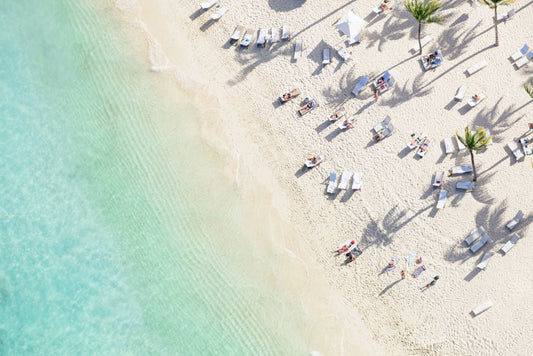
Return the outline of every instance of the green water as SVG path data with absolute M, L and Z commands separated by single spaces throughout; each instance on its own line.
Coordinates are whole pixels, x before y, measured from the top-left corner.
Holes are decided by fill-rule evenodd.
M 303 354 L 310 351 L 309 332 L 296 329 L 312 320 L 301 313 L 298 305 L 261 282 L 265 278 L 272 279 L 279 270 L 268 261 L 268 254 L 247 253 L 259 236 L 245 227 L 248 218 L 236 187 L 224 178 L 221 157 L 200 139 L 198 117 L 184 94 L 171 103 L 157 92 L 161 77 L 147 69 L 146 63 L 138 63 L 111 5 L 98 7 L 90 1 L 0 1 L 0 153 L 0 355 L 47 354 L 181 354 L 186 355 L 239 354 Z

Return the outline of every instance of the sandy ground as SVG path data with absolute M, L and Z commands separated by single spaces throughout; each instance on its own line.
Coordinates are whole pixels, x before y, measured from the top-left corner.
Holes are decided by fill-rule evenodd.
M 302 236 L 308 249 L 295 252 L 310 254 L 324 269 L 331 287 L 343 295 L 347 306 L 356 309 L 373 338 L 390 354 L 529 355 L 528 343 L 533 335 L 533 310 L 530 305 L 533 279 L 528 267 L 533 262 L 531 232 L 533 192 L 526 187 L 532 183 L 532 155 L 517 162 L 505 144 L 527 133 L 527 122 L 533 122 L 531 100 L 521 85 L 533 74 L 533 63 L 517 71 L 508 57 L 530 40 L 533 29 L 533 2 L 520 1 L 499 11 L 517 10 L 513 19 L 499 24 L 500 46 L 495 48 L 492 10 L 483 5 L 476 6 L 467 1 L 445 1 L 440 13 L 447 21 L 423 26 L 422 33 L 434 39 L 422 50 L 426 54 L 440 47 L 445 61 L 435 70 L 424 71 L 418 55 L 408 51 L 416 44 L 417 24 L 401 6 L 375 17 L 371 11 L 379 2 L 251 0 L 247 1 L 225 0 L 217 4 L 231 8 L 217 23 L 208 17 L 217 10 L 200 11 L 199 2 L 159 0 L 143 4 L 143 19 L 173 62 L 195 72 L 195 78 L 208 94 L 203 98 L 208 108 L 220 112 L 223 130 L 241 158 L 239 177 L 250 175 L 272 189 L 274 205 Z M 447 171 L 453 166 L 470 164 L 469 152 L 455 150 L 453 154 L 445 155 L 443 140 L 468 126 L 489 128 L 494 142 L 475 156 L 479 176 L 476 188 L 470 192 L 456 190 L 457 181 L 472 181 L 472 175 L 445 177 L 441 188 L 431 187 L 435 171 Z M 252 29 L 280 27 L 286 23 L 291 24 L 291 39 L 258 48 L 253 44 L 246 50 L 228 41 L 237 24 Z M 361 43 L 348 47 L 353 57 L 345 63 L 335 53 L 347 39 L 332 25 L 351 8 L 369 23 Z M 362 191 L 343 190 L 332 196 L 324 193 L 328 176 L 331 172 L 354 171 L 363 173 Z M 397 83 L 376 102 L 368 85 L 357 98 L 350 93 L 362 74 L 374 79 L 388 69 Z M 353 264 L 343 265 L 343 257 L 333 257 L 331 250 L 350 237 L 356 239 L 363 253 Z M 512 234 L 504 225 L 521 209 L 527 214 L 514 231 L 522 237 L 507 256 L 498 251 Z M 326 118 L 342 105 L 358 119 L 353 129 L 341 131 Z M 474 255 L 461 241 L 478 226 L 483 226 L 491 239 Z M 424 159 L 406 148 L 413 136 L 423 132 L 435 140 Z M 395 128 L 392 136 L 376 144 L 369 130 L 389 115 Z M 426 270 L 416 279 L 409 275 L 418 265 L 408 265 L 403 257 L 420 250 Z M 296 112 L 305 96 L 316 98 L 321 107 L 300 118 Z M 304 95 L 282 106 L 277 102 L 278 95 L 297 86 Z M 325 155 L 326 161 L 312 170 L 301 169 L 305 158 L 317 153 Z M 491 300 L 495 306 L 475 318 L 470 314 L 472 308 Z M 482 91 L 488 97 L 472 109 L 466 103 L 469 97 Z M 449 191 L 445 209 L 436 210 L 436 201 L 441 189 Z M 470 77 L 466 72 L 467 68 L 485 59 L 489 65 Z M 484 271 L 475 268 L 486 251 L 495 254 Z M 303 40 L 304 52 L 298 61 L 293 60 L 294 41 Z M 333 63 L 322 66 L 322 49 L 331 47 Z M 423 293 L 418 290 L 437 274 L 440 278 L 436 286 Z M 464 83 L 469 87 L 463 101 L 453 100 L 458 88 Z M 395 274 L 384 269 L 393 256 L 401 261 Z M 183 31 L 193 44 L 178 43 L 171 34 Z M 401 281 L 399 271 L 405 267 L 408 277 Z

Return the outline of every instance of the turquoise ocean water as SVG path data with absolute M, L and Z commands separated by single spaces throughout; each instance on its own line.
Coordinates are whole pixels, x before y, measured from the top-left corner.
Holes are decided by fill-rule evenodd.
M 305 327 L 315 321 L 303 312 L 298 304 L 272 287 L 280 266 L 272 265 L 266 256 L 251 253 L 259 237 L 246 228 L 248 219 L 236 187 L 224 177 L 218 153 L 201 141 L 195 110 L 184 96 L 172 103 L 163 101 L 157 93 L 158 75 L 148 70 L 146 64 L 137 62 L 125 35 L 113 17 L 112 5 L 95 8 L 91 1 L 0 1 L 0 294 L 0 355 L 63 354 L 204 354 L 304 354 L 312 350 L 312 332 Z M 162 129 L 157 122 L 171 123 Z

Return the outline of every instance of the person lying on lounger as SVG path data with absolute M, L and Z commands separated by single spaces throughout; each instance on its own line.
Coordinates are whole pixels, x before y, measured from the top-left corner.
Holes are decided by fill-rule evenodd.
M 427 150 L 428 148 L 428 144 L 427 142 L 423 142 L 425 143 L 420 147 L 420 151 L 423 152 Z
M 351 244 L 346 244 L 341 247 L 333 252 L 339 254 L 340 254 L 344 252 L 348 251 L 349 247 L 355 244 L 355 240 L 353 240 L 349 243 Z
M 349 119 L 346 119 L 343 124 L 347 126 L 347 128 L 352 128 L 355 126 L 353 126 L 352 122 L 349 121 Z
M 474 94 L 472 97 L 473 100 L 477 102 L 478 101 L 482 98 L 477 94 Z
M 343 112 L 342 110 L 338 110 L 337 112 L 330 116 L 331 121 L 332 120 L 335 120 L 339 118 Z
M 292 97 L 294 95 L 292 95 L 296 90 L 297 89 L 293 89 L 293 90 L 283 95 L 283 99 L 286 101 L 289 101 Z
M 313 158 L 308 158 L 309 161 L 314 164 L 317 163 L 318 159 L 318 157 L 311 157 Z
M 358 248 L 356 247 L 351 251 L 346 254 L 346 258 L 347 257 L 345 261 L 346 264 L 351 262 L 355 260 L 357 256 L 358 256 L 363 252 Z

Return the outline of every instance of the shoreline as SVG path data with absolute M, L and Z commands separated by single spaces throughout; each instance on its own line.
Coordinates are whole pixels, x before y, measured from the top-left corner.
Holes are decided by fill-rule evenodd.
M 518 134 L 524 121 L 519 110 L 528 104 L 526 97 L 515 102 L 498 96 L 498 90 L 486 83 L 502 82 L 501 75 L 511 77 L 504 90 L 520 92 L 520 80 L 525 72 L 509 72 L 510 64 L 503 63 L 500 52 L 511 52 L 524 38 L 509 36 L 532 10 L 528 9 L 500 32 L 510 41 L 490 53 L 491 34 L 486 34 L 473 44 L 477 48 L 457 49 L 446 39 L 454 34 L 436 25 L 426 25 L 424 31 L 445 44 L 446 70 L 418 74 L 417 56 L 405 55 L 413 40 L 392 38 L 387 31 L 370 30 L 366 38 L 383 33 L 382 43 L 375 47 L 356 46 L 354 65 L 337 62 L 322 69 L 314 62 L 321 54 L 312 47 L 323 42 L 332 47 L 341 41 L 329 25 L 351 7 L 364 14 L 372 5 L 356 4 L 338 7 L 335 13 L 326 11 L 329 19 L 300 34 L 309 47 L 297 64 L 290 62 L 292 42 L 265 50 L 250 48 L 245 53 L 224 45 L 245 5 L 231 3 L 231 12 L 205 30 L 201 30 L 206 14 L 187 21 L 184 14 L 174 14 L 174 18 L 185 18 L 180 27 L 196 45 L 178 49 L 172 35 L 178 25 L 170 20 L 172 16 L 143 5 L 148 26 L 170 58 L 187 58 L 198 63 L 195 71 L 206 86 L 194 102 L 200 106 L 208 94 L 209 104 L 204 111 L 217 114 L 222 122 L 214 128 L 205 123 L 203 132 L 210 140 L 216 140 L 222 127 L 229 143 L 234 143 L 240 159 L 227 174 L 234 180 L 236 165 L 242 189 L 252 191 L 249 174 L 273 192 L 272 205 L 296 230 L 328 276 L 328 282 L 362 318 L 373 339 L 378 339 L 389 352 L 464 352 L 468 354 L 487 351 L 485 342 L 496 350 L 511 349 L 518 354 L 525 350 L 527 335 L 532 332 L 528 318 L 532 312 L 520 308 L 520 300 L 526 300 L 531 288 L 523 290 L 511 301 L 503 289 L 491 286 L 504 269 L 517 270 L 531 243 L 523 239 L 520 253 L 513 250 L 514 260 L 499 256 L 491 261 L 491 270 L 471 276 L 482 253 L 472 257 L 457 244 L 479 223 L 489 227 L 493 239 L 486 250 L 496 251 L 509 235 L 500 227 L 521 208 L 520 201 L 529 201 L 531 194 L 521 197 L 520 181 L 527 179 L 527 162 L 507 166 L 497 174 L 489 171 L 507 157 L 503 145 Z M 450 195 L 447 207 L 438 214 L 433 207 L 438 190 L 428 189 L 433 171 L 470 162 L 466 154 L 454 153 L 452 157 L 441 156 L 440 140 L 465 127 L 465 122 L 488 127 L 495 134 L 494 145 L 478 156 L 481 189 L 469 194 L 456 194 L 452 186 L 458 179 L 445 182 Z M 374 105 L 366 92 L 362 100 L 349 97 L 350 85 L 363 73 L 358 67 L 365 67 L 373 76 L 390 67 L 398 82 L 394 90 Z M 358 194 L 341 193 L 332 202 L 324 196 L 322 182 L 331 170 L 362 170 L 364 189 Z M 422 277 L 397 284 L 398 276 L 380 272 L 393 255 L 400 258 L 416 250 L 422 250 L 427 271 Z M 289 103 L 279 108 L 271 104 L 285 88 L 287 79 L 307 95 L 318 95 L 321 106 L 311 117 L 295 118 L 296 103 Z M 466 80 L 471 88 L 489 92 L 489 100 L 473 111 L 464 113 L 449 102 L 458 86 Z M 327 127 L 319 131 L 326 116 L 339 105 L 347 105 L 349 112 L 359 111 L 358 128 L 339 135 Z M 331 248 L 355 235 L 364 252 L 354 267 L 343 268 L 327 254 Z M 422 161 L 400 156 L 413 130 L 427 131 L 437 142 Z M 396 129 L 392 137 L 373 145 L 368 130 L 388 114 L 393 118 Z M 470 320 L 467 311 L 483 301 L 478 296 L 490 290 L 497 305 L 486 315 Z M 326 163 L 298 177 L 299 167 L 305 157 L 318 152 L 326 153 Z M 487 55 L 493 67 L 471 78 L 462 76 L 461 70 L 481 59 L 478 54 Z M 486 26 L 488 22 L 487 14 L 464 3 L 460 10 Z M 435 274 L 442 276 L 437 288 L 420 296 L 417 287 Z M 279 23 L 265 5 L 264 12 L 251 14 L 251 19 L 258 23 Z M 500 318 L 504 304 L 522 313 L 517 325 L 511 325 L 511 317 Z M 377 24 L 403 22 L 408 20 L 398 11 L 382 18 Z M 499 320 L 502 325 L 496 341 L 485 326 Z M 161 1 L 159 11 L 182 11 L 186 8 Z M 464 25 L 458 39 L 465 41 L 477 34 Z M 514 277 L 508 284 L 517 289 L 525 280 Z M 307 3 L 295 11 L 308 14 L 313 4 Z M 214 68 L 208 65 L 215 54 L 222 64 Z M 509 344 L 503 337 L 512 331 L 516 335 Z M 428 110 L 426 96 L 430 96 L 435 112 Z M 461 15 L 447 8 L 451 21 Z M 527 224 L 523 224 L 520 234 L 527 237 Z M 376 50 L 386 52 L 377 58 L 371 56 Z M 471 341 L 461 335 L 480 335 Z M 326 40 L 312 40 L 327 32 Z M 396 64 L 398 52 L 406 59 Z M 303 20 L 294 24 L 306 28 Z M 276 13 L 286 19 L 289 13 Z M 238 103 L 244 94 L 246 104 Z M 191 6 L 185 10 L 196 13 Z M 446 316 L 442 321 L 435 315 Z

